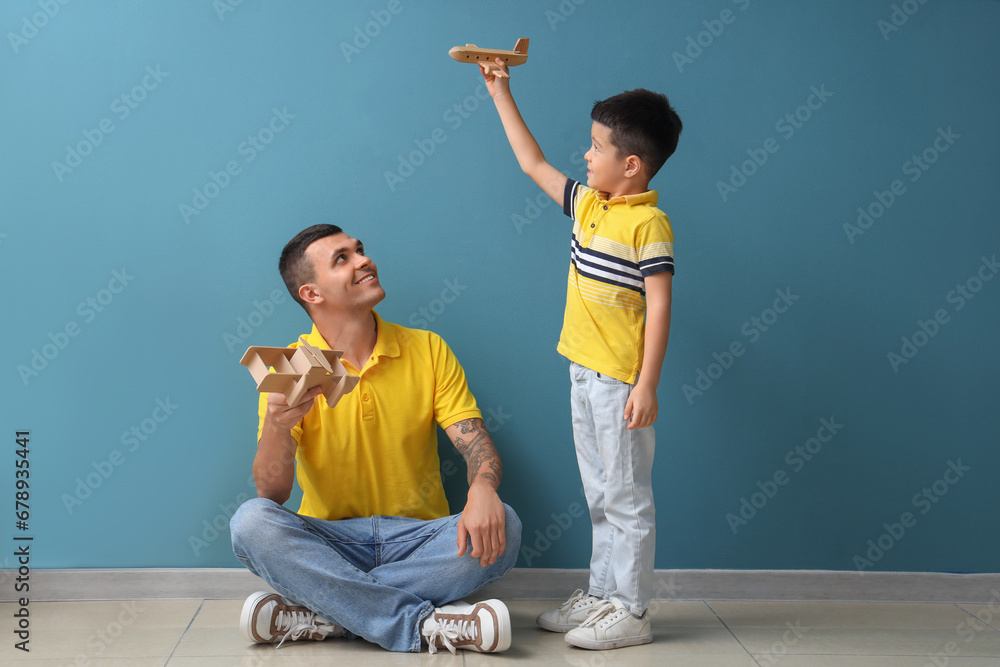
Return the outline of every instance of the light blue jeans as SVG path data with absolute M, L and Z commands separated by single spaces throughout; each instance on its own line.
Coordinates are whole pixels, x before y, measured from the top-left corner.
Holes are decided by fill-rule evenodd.
M 471 542 L 465 556 L 457 558 L 457 526 L 460 514 L 433 520 L 378 516 L 330 521 L 301 516 L 270 500 L 256 497 L 242 504 L 230 521 L 234 554 L 252 572 L 265 580 L 276 592 L 317 613 L 323 619 L 343 626 L 350 633 L 393 651 L 420 651 L 421 645 L 420 624 L 435 608 L 465 597 L 503 576 L 514 565 L 519 551 L 521 524 L 513 510 L 506 505 L 506 549 L 493 565 L 482 567 L 478 559 L 471 558 Z
M 653 426 L 630 430 L 623 416 L 626 403 L 633 386 L 571 362 L 570 369 L 573 431 L 577 457 L 593 527 L 593 541 L 590 568 L 589 594 L 605 599 L 618 598 L 634 615 L 641 615 L 649 604 L 652 592 L 655 546 L 655 515 L 651 475 L 655 443 Z

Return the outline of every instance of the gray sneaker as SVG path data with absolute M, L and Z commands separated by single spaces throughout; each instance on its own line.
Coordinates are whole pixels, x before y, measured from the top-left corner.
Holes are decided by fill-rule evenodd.
M 543 612 L 536 619 L 536 623 L 544 629 L 554 632 L 565 633 L 579 626 L 587 617 L 592 609 L 602 600 L 597 597 L 578 589 L 559 608 Z
M 596 650 L 604 650 L 649 643 L 652 639 L 648 612 L 644 612 L 641 618 L 636 618 L 618 599 L 611 599 L 597 604 L 580 626 L 568 632 L 565 636 L 566 643 L 582 648 Z

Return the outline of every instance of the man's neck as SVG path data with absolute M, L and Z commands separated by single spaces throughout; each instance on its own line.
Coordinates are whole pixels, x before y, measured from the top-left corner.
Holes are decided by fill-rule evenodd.
M 377 330 L 375 317 L 373 311 L 369 311 L 355 315 L 335 314 L 322 314 L 315 316 L 313 320 L 320 334 L 333 349 L 342 350 L 344 359 L 360 370 L 373 353 L 377 339 Z

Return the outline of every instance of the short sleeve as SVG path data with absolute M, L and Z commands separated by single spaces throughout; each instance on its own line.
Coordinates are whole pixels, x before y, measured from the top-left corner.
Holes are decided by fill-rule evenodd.
M 645 277 L 664 272 L 674 273 L 673 240 L 672 228 L 668 219 L 661 211 L 657 210 L 655 215 L 648 221 L 637 229 L 636 236 L 636 246 L 641 274 Z
M 464 371 L 450 348 L 440 336 L 430 333 L 431 354 L 434 366 L 435 385 L 434 394 L 434 419 L 443 429 L 463 420 L 474 418 L 482 418 L 481 412 L 478 408 L 474 397 L 469 390 Z
M 571 179 L 567 179 L 564 189 L 563 210 L 564 214 L 569 217 L 575 222 L 576 220 L 576 209 L 581 197 L 589 188 L 583 185 L 579 182 Z

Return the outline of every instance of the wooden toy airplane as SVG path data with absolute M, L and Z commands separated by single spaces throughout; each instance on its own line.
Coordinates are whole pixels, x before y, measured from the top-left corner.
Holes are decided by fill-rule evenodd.
M 343 395 L 347 394 L 358 384 L 359 378 L 348 374 L 341 361 L 342 350 L 322 350 L 307 343 L 304 337 L 300 337 L 298 348 L 289 348 L 253 346 L 248 348 L 240 363 L 246 366 L 258 384 L 256 389 L 260 392 L 276 392 L 284 394 L 287 402 L 291 406 L 297 405 L 305 393 L 319 385 L 330 408 L 334 407 Z M 269 371 L 269 367 L 274 367 L 274 372 Z
M 526 63 L 529 44 L 529 38 L 522 38 L 517 40 L 513 50 L 509 51 L 503 50 L 483 49 L 473 44 L 467 44 L 463 47 L 455 46 L 449 50 L 449 54 L 455 61 L 481 64 L 486 74 L 490 74 L 502 78 L 510 77 L 494 63 L 497 57 L 501 58 L 508 67 Z

